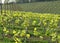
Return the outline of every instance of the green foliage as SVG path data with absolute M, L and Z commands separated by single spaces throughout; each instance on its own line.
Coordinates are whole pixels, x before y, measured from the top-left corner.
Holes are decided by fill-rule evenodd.
M 13 14 L 10 14 L 10 12 L 8 11 L 7 14 L 5 14 L 3 13 L 2 15 L 0 15 L 0 33 L 3 33 L 4 35 L 3 35 L 4 37 L 3 38 L 9 38 L 11 40 L 12 39 L 15 43 L 24 43 L 26 41 L 26 43 L 32 42 L 35 43 L 35 41 L 40 41 L 41 43 L 53 43 L 53 42 L 57 42 L 57 39 L 60 42 L 59 40 L 60 40 L 60 35 L 58 30 L 60 29 L 59 26 L 60 26 L 60 23 L 59 23 L 60 22 L 60 15 L 59 14 L 41 14 L 41 13 L 32 13 L 32 12 L 20 12 L 18 11 L 18 12 L 17 11 L 13 11 Z M 2 34 L 1 34 L 2 35 Z M 2 37 L 2 36 L 1 37 Z M 38 42 L 37 43 L 38 43 Z

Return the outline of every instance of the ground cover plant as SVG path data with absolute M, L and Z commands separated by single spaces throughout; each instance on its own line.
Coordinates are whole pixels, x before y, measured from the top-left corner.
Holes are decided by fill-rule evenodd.
M 17 11 L 13 11 L 13 13 L 10 13 L 10 11 L 7 11 L 6 15 L 3 11 L 2 16 L 0 13 L 0 42 L 3 43 L 60 43 L 60 14 L 55 14 L 43 13 L 45 14 L 39 13 L 25 12 Z

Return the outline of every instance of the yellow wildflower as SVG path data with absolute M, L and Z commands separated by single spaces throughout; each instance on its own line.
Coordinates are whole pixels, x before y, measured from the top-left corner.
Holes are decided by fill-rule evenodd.
M 19 43 L 17 41 L 14 43 Z
M 16 34 L 16 32 L 17 31 L 13 30 L 13 34 Z
M 36 23 L 36 21 L 33 21 L 32 25 L 35 25 Z
M 34 31 L 38 30 L 36 29 L 38 28 L 34 28 Z
M 7 31 L 5 26 L 3 30 L 3 31 Z
M 6 33 L 10 32 L 8 31 L 7 29 Z
M 39 37 L 43 39 L 43 36 L 41 36 Z
M 30 38 L 30 34 L 26 34 L 26 37 L 29 38 Z
M 23 37 L 25 36 L 25 33 L 21 33 L 20 36 Z
M 16 21 L 15 19 L 15 23 L 19 23 L 20 20 L 18 18 Z

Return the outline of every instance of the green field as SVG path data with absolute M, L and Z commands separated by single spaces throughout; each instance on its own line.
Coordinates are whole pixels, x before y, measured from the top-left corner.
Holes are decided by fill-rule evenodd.
M 7 4 L 2 5 L 2 14 L 1 11 L 1 7 L 0 10 L 0 43 L 60 43 L 60 1 L 47 1 L 43 2 L 40 2 L 26 3 L 10 4 L 6 5 Z
M 13 6 L 9 5 L 8 4 L 8 9 L 15 10 L 24 11 L 28 12 L 32 12 L 45 13 L 49 13 L 60 14 L 60 1 L 48 1 L 46 2 L 40 2 L 28 3 L 16 4 L 11 5 Z
M 0 15 L 0 42 L 3 43 L 60 43 L 60 22 L 59 24 L 60 20 L 60 15 L 59 14 L 55 14 L 43 13 L 45 14 L 39 13 L 25 12 L 18 11 L 17 13 L 17 11 L 13 11 L 12 15 L 9 11 L 5 14 L 4 11 L 2 15 Z
M 59 13 L 60 15 L 60 1 L 53 1 L 49 2 L 39 2 L 31 3 L 21 4 L 17 4 L 20 5 L 21 9 L 24 11 L 29 11 L 42 13 Z

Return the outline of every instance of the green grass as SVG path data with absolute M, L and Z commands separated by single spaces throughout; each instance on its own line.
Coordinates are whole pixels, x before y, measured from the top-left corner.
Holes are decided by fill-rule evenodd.
M 53 1 L 49 2 L 40 2 L 30 3 L 22 4 L 18 4 L 22 9 L 24 11 L 29 11 L 33 12 L 46 13 L 60 13 L 60 1 Z
M 60 1 L 48 1 L 46 2 L 40 2 L 28 3 L 16 4 L 11 5 L 13 6 L 9 5 L 8 8 L 9 9 L 16 10 L 23 11 L 29 12 L 27 11 L 32 12 L 45 13 L 51 13 L 60 14 Z

